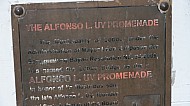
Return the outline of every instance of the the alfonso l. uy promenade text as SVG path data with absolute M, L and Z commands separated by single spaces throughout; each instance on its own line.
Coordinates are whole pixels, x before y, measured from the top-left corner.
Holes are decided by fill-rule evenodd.
M 81 74 L 75 75 L 76 74 L 72 75 L 68 75 L 70 74 L 64 75 L 63 74 L 57 75 L 35 76 L 30 77 L 29 84 L 32 83 L 59 83 L 64 82 L 62 83 L 75 81 L 79 82 L 80 81 L 94 81 L 99 80 L 97 81 L 106 80 L 120 80 L 133 79 L 150 78 L 152 77 L 152 71 L 140 71 L 132 72 L 128 71 L 126 72 L 110 73 L 103 73 L 91 74 L 87 74 L 79 75 Z
M 139 19 L 137 20 L 125 20 L 117 21 L 119 20 L 109 21 L 104 21 L 88 22 L 77 22 L 79 23 L 74 22 L 70 22 L 54 23 L 48 23 L 44 24 L 40 23 L 28 24 L 26 26 L 26 30 L 29 31 L 40 31 L 38 32 L 47 31 L 55 31 L 62 30 L 60 31 L 69 30 L 73 30 L 90 29 L 100 29 L 119 28 L 123 28 L 140 27 L 154 27 L 159 26 L 159 19 L 149 19 L 147 20 Z

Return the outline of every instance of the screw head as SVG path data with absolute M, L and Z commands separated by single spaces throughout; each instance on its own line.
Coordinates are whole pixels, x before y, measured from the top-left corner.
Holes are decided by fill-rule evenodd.
M 167 11 L 169 7 L 169 3 L 167 2 L 161 2 L 160 5 L 160 9 L 163 11 Z
M 14 9 L 14 14 L 19 17 L 24 15 L 24 8 L 20 6 L 16 6 Z

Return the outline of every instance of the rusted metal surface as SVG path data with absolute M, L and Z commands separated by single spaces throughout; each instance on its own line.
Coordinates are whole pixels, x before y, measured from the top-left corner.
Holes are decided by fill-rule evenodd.
M 12 5 L 12 12 L 13 37 L 15 66 L 15 70 L 18 106 L 126 106 L 170 106 L 170 87 L 171 47 L 171 10 L 169 2 L 160 2 L 155 0 L 147 1 L 118 1 L 111 2 L 95 2 L 73 3 L 28 4 Z

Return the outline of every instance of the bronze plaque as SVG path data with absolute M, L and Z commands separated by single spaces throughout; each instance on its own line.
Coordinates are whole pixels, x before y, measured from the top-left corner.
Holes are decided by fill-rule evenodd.
M 108 3 L 101 6 L 92 6 L 89 4 L 97 4 L 93 2 L 76 5 L 80 3 L 35 4 L 15 5 L 12 6 L 13 37 L 14 45 L 15 68 L 18 106 L 170 106 L 165 104 L 171 99 L 166 100 L 170 95 L 170 85 L 169 70 L 165 67 L 170 67 L 170 61 L 168 61 L 170 51 L 170 47 L 171 40 L 167 41 L 169 35 L 167 33 L 167 13 L 162 12 L 167 10 L 160 11 L 158 5 L 139 5 L 135 6 L 120 5 L 118 6 L 111 2 Z

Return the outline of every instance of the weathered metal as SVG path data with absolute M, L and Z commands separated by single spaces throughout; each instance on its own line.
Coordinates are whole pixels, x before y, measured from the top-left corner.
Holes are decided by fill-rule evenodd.
M 154 0 L 140 0 L 134 1 L 122 0 L 118 0 L 113 2 L 89 2 L 67 3 L 49 3 L 12 5 L 12 14 L 13 36 L 15 72 L 17 96 L 17 105 L 20 106 L 170 106 L 171 79 L 170 75 L 171 65 L 171 6 L 170 2 Z

